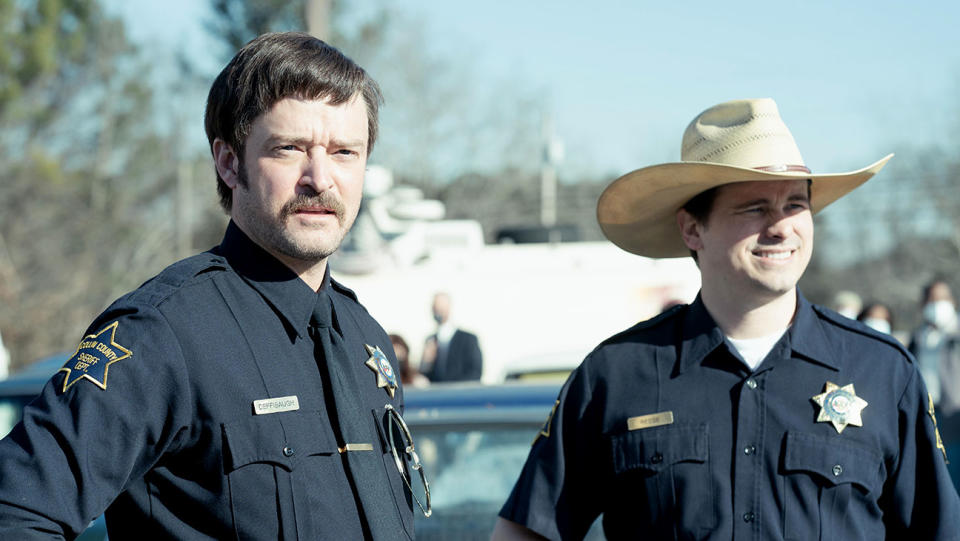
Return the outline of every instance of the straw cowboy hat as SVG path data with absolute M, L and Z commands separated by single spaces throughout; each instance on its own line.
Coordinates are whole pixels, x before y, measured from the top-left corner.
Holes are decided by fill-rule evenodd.
M 615 180 L 605 189 L 598 202 L 597 214 L 600 227 L 607 238 L 622 249 L 645 257 L 659 258 L 688 256 L 689 252 L 680 235 L 675 216 L 678 209 L 697 194 L 717 186 L 741 181 L 776 181 L 796 179 L 812 179 L 812 211 L 818 212 L 869 179 L 887 163 L 891 154 L 864 168 L 849 173 L 829 174 L 812 174 L 805 165 L 793 138 L 780 116 L 773 99 L 749 99 L 722 103 L 704 111 L 691 122 L 682 137 L 681 162 L 654 165 L 633 171 Z

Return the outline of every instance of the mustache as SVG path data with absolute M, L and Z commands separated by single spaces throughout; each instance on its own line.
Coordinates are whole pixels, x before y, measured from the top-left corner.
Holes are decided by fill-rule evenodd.
M 337 196 L 328 191 L 322 192 L 310 195 L 306 194 L 299 194 L 285 204 L 281 209 L 281 217 L 286 218 L 302 209 L 312 207 L 321 207 L 329 209 L 333 212 L 340 222 L 343 222 L 346 211 L 344 204 Z

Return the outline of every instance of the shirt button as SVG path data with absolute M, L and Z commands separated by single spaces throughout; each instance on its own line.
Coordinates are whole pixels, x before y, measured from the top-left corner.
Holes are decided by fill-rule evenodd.
M 743 450 L 744 454 L 749 455 L 753 455 L 756 451 L 756 447 L 753 445 L 748 445 Z
M 747 512 L 743 514 L 743 520 L 748 523 L 753 522 L 755 518 L 755 516 L 753 512 Z
M 840 476 L 843 472 L 843 468 L 840 464 L 836 464 L 835 466 L 834 464 L 832 471 L 835 477 L 836 476 Z
M 746 381 L 747 388 L 748 386 L 750 389 L 754 389 L 757 387 L 757 383 L 755 379 L 751 378 Z
M 290 457 L 294 455 L 294 450 L 293 448 L 289 446 L 285 446 L 282 450 L 283 455 L 286 457 Z
M 651 462 L 655 464 L 660 464 L 663 460 L 663 455 L 659 453 L 655 453 L 651 458 Z

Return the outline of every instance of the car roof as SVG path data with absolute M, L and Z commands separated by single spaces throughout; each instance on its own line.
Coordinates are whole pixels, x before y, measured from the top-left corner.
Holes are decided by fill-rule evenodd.
M 66 361 L 70 358 L 72 352 L 58 352 L 37 360 L 10 375 L 9 380 L 18 379 L 25 380 L 41 378 L 45 380 L 49 378 L 65 365 Z
M 556 401 L 563 381 L 530 383 L 507 383 L 496 385 L 486 385 L 477 383 L 443 384 L 433 384 L 427 387 L 408 387 L 404 389 L 405 418 L 411 425 L 438 424 L 528 423 L 542 423 Z

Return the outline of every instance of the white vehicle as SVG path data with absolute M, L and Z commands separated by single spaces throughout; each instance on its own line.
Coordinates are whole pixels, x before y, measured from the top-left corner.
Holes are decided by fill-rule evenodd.
M 510 372 L 572 369 L 602 340 L 660 312 L 669 302 L 691 302 L 700 286 L 699 273 L 691 258 L 652 260 L 627 253 L 608 242 L 576 242 L 484 245 L 482 231 L 478 222 L 442 220 L 442 203 L 422 200 L 416 190 L 390 188 L 391 180 L 381 178 L 383 171 L 373 169 L 368 172 L 364 206 L 349 240 L 330 261 L 334 278 L 356 291 L 361 301 L 388 332 L 400 334 L 411 346 L 410 363 L 417 365 L 424 340 L 436 329 L 430 313 L 431 296 L 440 290 L 451 294 L 453 319 L 457 325 L 478 335 L 484 355 L 483 382 L 501 382 Z

